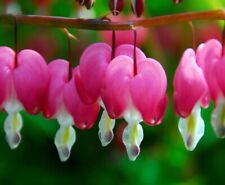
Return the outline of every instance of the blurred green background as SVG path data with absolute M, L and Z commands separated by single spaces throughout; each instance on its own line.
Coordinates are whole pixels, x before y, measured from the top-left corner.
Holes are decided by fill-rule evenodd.
M 210 121 L 213 105 L 202 112 L 206 127 L 205 135 L 200 141 L 197 147 L 192 153 L 185 150 L 182 139 L 178 131 L 178 119 L 175 115 L 172 103 L 172 82 L 175 70 L 183 51 L 188 47 L 192 47 L 192 37 L 190 27 L 186 24 L 168 25 L 149 29 L 141 47 L 147 56 L 157 59 L 165 68 L 168 78 L 168 87 L 169 103 L 165 117 L 161 125 L 154 127 L 150 127 L 143 124 L 144 130 L 144 139 L 141 145 L 141 153 L 135 162 L 129 161 L 120 138 L 124 124 L 121 120 L 116 124 L 114 141 L 107 147 L 102 148 L 98 136 L 98 127 L 97 122 L 92 129 L 85 131 L 77 130 L 77 141 L 73 147 L 70 159 L 65 163 L 60 162 L 54 143 L 54 136 L 58 128 L 56 120 L 46 120 L 42 115 L 32 116 L 23 112 L 24 126 L 22 130 L 22 142 L 16 150 L 11 151 L 6 143 L 3 128 L 0 131 L 0 185 L 6 184 L 11 185 L 17 184 L 26 185 L 58 184 L 123 185 L 167 184 L 184 185 L 225 184 L 225 141 L 215 137 Z M 19 49 L 28 48 L 37 50 L 45 57 L 47 62 L 57 58 L 67 58 L 67 43 L 65 34 L 58 28 L 46 28 L 38 26 L 19 25 Z M 0 0 L 0 12 L 21 10 L 22 14 L 39 14 L 72 17 L 79 16 L 83 10 L 78 7 L 74 0 L 49 0 L 48 5 L 37 0 L 22 0 L 14 1 L 18 6 L 5 5 L 6 0 Z M 225 0 L 185 0 L 180 4 L 175 6 L 171 0 L 146 0 L 144 17 L 155 16 L 190 11 L 220 9 L 225 7 Z M 104 40 L 100 32 L 92 31 L 69 30 L 81 40 L 73 43 L 73 57 L 76 64 L 78 64 L 81 53 L 89 44 Z M 205 41 L 210 38 L 221 39 L 221 30 L 219 22 L 211 21 L 199 21 L 194 23 L 197 37 L 197 44 Z M 0 45 L 14 46 L 12 25 L 0 24 Z M 91 18 L 105 16 L 108 12 L 108 0 L 97 0 L 94 8 L 88 14 Z M 126 1 L 126 6 L 123 13 L 127 15 L 131 14 L 129 1 Z M 0 121 L 2 125 L 7 114 L 0 112 Z

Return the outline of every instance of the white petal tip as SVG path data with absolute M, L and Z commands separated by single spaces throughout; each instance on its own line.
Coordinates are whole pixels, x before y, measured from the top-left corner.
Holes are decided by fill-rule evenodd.
M 128 148 L 127 149 L 127 153 L 130 161 L 135 161 L 138 156 L 139 156 L 140 152 L 140 147 L 136 145 L 134 145 Z
M 135 161 L 138 156 L 140 153 L 140 145 L 143 139 L 143 131 L 142 126 L 138 123 L 129 123 L 128 121 L 128 126 L 124 129 L 123 136 L 123 142 L 126 148 L 128 156 L 131 161 Z
M 61 162 L 65 162 L 69 159 L 70 155 L 70 149 L 67 147 L 60 147 L 58 148 L 57 148 L 59 156 Z
M 216 106 L 213 111 L 211 119 L 212 126 L 217 137 L 220 138 L 225 138 L 225 101 L 223 97 L 219 97 L 221 98 L 218 98 Z
M 184 145 L 185 143 L 185 148 L 189 151 L 193 151 L 196 147 L 198 143 L 204 134 L 204 129 L 205 127 L 203 119 L 201 118 L 200 109 L 201 111 L 200 107 L 196 107 L 193 111 L 189 117 L 185 118 L 186 119 L 180 118 L 178 126 L 180 132 L 183 139 Z
M 188 151 L 193 151 L 194 150 L 196 146 L 193 141 L 193 137 L 191 135 L 189 136 L 188 136 L 186 141 L 185 142 L 185 146 Z
M 225 127 L 218 127 L 217 125 L 217 128 L 214 128 L 214 131 L 217 137 L 222 139 L 225 138 Z
M 18 113 L 9 113 L 9 114 L 5 120 L 4 123 L 4 129 L 6 136 L 6 140 L 11 149 L 14 149 L 18 147 L 21 141 L 21 136 L 20 131 L 22 128 L 23 123 L 22 122 L 22 118 L 20 114 Z
M 70 156 L 71 151 L 72 147 L 74 144 L 76 140 L 76 135 L 75 131 L 72 126 L 68 125 L 61 125 L 59 129 L 56 134 L 55 139 L 55 145 L 57 149 L 59 156 L 60 160 L 63 162 L 67 161 Z
M 98 135 L 100 140 L 103 147 L 107 146 L 113 139 L 114 136 L 113 131 L 115 124 L 115 120 L 110 118 L 105 110 L 104 110 L 102 114 L 101 118 L 99 122 L 99 130 Z
M 99 138 L 101 142 L 101 144 L 104 148 L 105 147 L 110 144 L 113 139 L 114 135 L 112 131 L 108 131 L 107 133 L 103 133 L 99 132 Z
M 21 141 L 21 135 L 18 133 L 7 133 L 6 136 L 6 140 L 10 148 L 11 150 L 12 148 L 12 150 L 17 148 L 19 145 Z

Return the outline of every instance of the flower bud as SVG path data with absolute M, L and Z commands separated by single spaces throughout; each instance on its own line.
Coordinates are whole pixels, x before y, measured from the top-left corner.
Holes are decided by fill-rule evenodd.
M 80 6 L 83 6 L 86 0 L 76 0 L 76 2 L 78 2 Z
M 88 9 L 91 9 L 95 3 L 95 0 L 86 0 L 84 4 L 86 5 L 84 6 Z
M 109 7 L 111 11 L 114 16 L 118 15 L 123 9 L 124 5 L 124 0 L 109 0 Z
M 95 0 L 75 0 L 82 6 L 84 6 L 88 9 L 92 8 L 95 2 Z
M 140 17 L 144 10 L 144 0 L 131 0 L 131 4 L 132 10 L 137 17 Z
M 173 0 L 174 4 L 178 4 L 182 2 L 182 0 Z

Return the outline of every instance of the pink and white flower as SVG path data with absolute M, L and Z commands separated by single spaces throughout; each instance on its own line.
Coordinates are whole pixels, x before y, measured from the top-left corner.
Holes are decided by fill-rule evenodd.
M 105 110 L 105 107 L 101 99 L 101 93 L 103 85 L 105 79 L 106 71 L 111 61 L 112 55 L 112 51 L 111 47 L 107 44 L 103 43 L 98 43 L 90 46 L 86 49 L 82 55 L 80 60 L 79 71 L 75 76 L 76 85 L 79 94 L 83 102 L 87 104 L 91 104 L 97 101 L 102 107 L 104 109 L 99 124 L 99 136 L 102 146 L 107 146 L 112 140 L 114 136 L 113 131 L 115 124 L 115 119 L 110 118 Z M 125 44 L 116 48 L 115 56 L 124 55 L 131 57 L 133 57 L 134 46 Z M 142 51 L 137 48 L 136 50 L 137 58 L 137 62 L 141 61 L 141 60 L 146 58 Z
M 138 60 L 137 65 L 137 74 L 134 74 L 134 63 L 133 58 L 125 55 L 119 55 L 112 60 L 109 65 L 106 72 L 103 88 L 101 95 L 103 101 L 110 118 L 114 119 L 123 118 L 128 122 L 128 126 L 124 129 L 123 136 L 123 142 L 125 145 L 127 150 L 128 156 L 130 160 L 135 160 L 140 152 L 140 144 L 143 139 L 143 129 L 139 123 L 143 121 L 149 125 L 153 126 L 159 124 L 161 121 L 165 111 L 167 103 L 166 89 L 167 87 L 167 80 L 165 72 L 161 65 L 156 61 L 154 59 L 146 58 L 142 60 Z
M 21 139 L 20 131 L 22 127 L 22 118 L 19 112 L 22 110 L 26 110 L 29 114 L 36 114 L 43 110 L 45 94 L 47 85 L 47 65 L 45 61 L 40 54 L 32 50 L 23 50 L 17 54 L 10 48 L 6 47 L 0 47 L 0 85 L 1 89 L 0 94 L 0 107 L 4 109 L 8 113 L 8 117 L 6 119 L 4 123 L 4 129 L 6 133 L 6 138 L 9 145 L 12 149 L 16 148 L 19 144 Z
M 45 116 L 48 118 L 56 118 L 60 126 L 60 127 L 56 134 L 55 139 L 55 144 L 57 148 L 61 161 L 65 161 L 69 158 L 71 149 L 76 140 L 76 135 L 75 131 L 72 126 L 74 125 L 80 129 L 87 129 L 92 127 L 98 115 L 100 109 L 99 104 L 95 103 L 88 105 L 84 104 L 81 100 L 77 92 L 74 80 L 74 75 L 79 71 L 77 66 L 74 70 L 71 79 L 69 79 L 69 75 L 70 71 L 69 62 L 59 59 L 51 62 L 48 66 L 49 76 L 48 89 L 45 110 Z
M 173 85 L 174 85 L 174 92 L 173 101 L 174 99 L 175 112 L 181 117 L 179 121 L 179 130 L 183 138 L 186 149 L 192 151 L 194 149 L 204 133 L 204 122 L 201 116 L 201 107 L 207 107 L 209 102 L 208 93 L 208 88 L 206 80 L 203 71 L 200 67 L 197 62 L 195 50 L 191 49 L 187 49 L 184 53 L 175 74 Z
M 208 84 L 210 98 L 212 99 L 214 103 L 214 107 L 213 112 L 211 118 L 211 123 L 217 136 L 220 137 L 225 137 L 225 123 L 222 118 L 223 112 L 224 112 L 223 108 L 225 103 L 225 101 L 222 88 L 223 80 L 222 75 L 221 77 L 221 72 L 223 72 L 223 64 L 222 53 L 223 49 L 221 44 L 218 40 L 214 39 L 211 39 L 207 41 L 207 42 L 200 45 L 197 50 L 197 61 L 199 65 L 202 69 L 204 73 L 206 80 Z

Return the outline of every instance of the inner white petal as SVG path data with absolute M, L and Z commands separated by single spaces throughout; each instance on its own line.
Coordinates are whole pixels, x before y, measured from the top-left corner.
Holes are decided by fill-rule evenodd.
M 142 121 L 142 117 L 139 111 L 135 108 L 131 106 L 130 108 L 125 111 L 124 116 L 123 116 L 125 120 L 129 123 L 138 123 Z
M 212 125 L 215 132 L 217 136 L 217 137 L 222 138 L 224 138 L 225 136 L 225 100 L 223 96 L 219 96 L 217 100 L 216 106 L 215 107 L 212 113 L 211 120 Z
M 57 148 L 60 159 L 62 162 L 67 161 L 70 155 L 71 151 L 71 149 L 76 140 L 76 133 L 72 126 L 67 126 L 61 125 L 55 136 L 55 144 Z
M 68 113 L 65 108 L 61 108 L 57 115 L 57 120 L 60 125 L 64 126 L 68 126 L 73 125 L 73 116 L 72 118 L 71 114 Z
M 98 100 L 98 101 L 101 107 L 105 110 L 106 110 L 105 106 L 101 98 Z
M 139 112 L 134 108 L 129 108 L 124 114 L 124 118 L 127 122 L 128 124 L 123 133 L 123 142 L 126 148 L 129 159 L 132 161 L 136 160 L 140 152 L 140 145 L 142 141 L 144 136 L 142 126 L 139 124 L 142 120 L 142 118 Z
M 6 101 L 4 102 L 3 106 L 7 113 L 12 114 L 20 111 L 23 110 L 23 106 L 16 98 L 12 97 L 10 98 Z
M 128 126 L 124 129 L 123 136 L 123 142 L 126 148 L 129 159 L 132 161 L 136 160 L 140 152 L 140 145 L 142 141 L 144 136 L 142 126 L 138 123 L 128 123 Z
M 72 147 L 74 144 L 76 140 L 76 133 L 73 127 L 73 119 L 71 115 L 64 109 L 60 109 L 62 110 L 58 113 L 57 119 L 60 126 L 60 127 L 55 136 L 55 144 L 58 151 L 59 156 L 61 161 L 63 162 L 67 161 L 70 155 Z
M 23 121 L 21 115 L 18 113 L 10 113 L 7 117 L 4 122 L 4 129 L 6 136 L 6 140 L 9 145 L 11 149 L 13 149 L 17 148 L 21 141 L 21 136 L 20 132 L 22 128 L 23 124 Z
M 115 124 L 115 119 L 111 119 L 108 115 L 106 110 L 103 110 L 102 116 L 99 122 L 99 133 L 98 131 L 99 138 L 101 142 L 102 146 L 107 146 L 112 140 L 114 136 L 113 131 Z
M 193 110 L 190 116 L 184 119 L 182 118 L 180 118 L 179 122 L 178 127 L 183 139 L 186 149 L 190 151 L 193 151 L 201 138 L 204 134 L 204 131 L 205 127 L 204 122 L 201 116 L 201 109 L 199 105 L 197 105 Z

